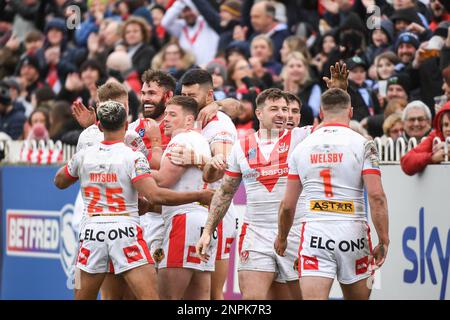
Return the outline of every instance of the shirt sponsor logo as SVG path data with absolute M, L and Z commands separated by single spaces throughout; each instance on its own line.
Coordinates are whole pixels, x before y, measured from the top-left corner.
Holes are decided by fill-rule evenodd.
M 124 228 L 115 228 L 107 231 L 97 231 L 93 229 L 86 228 L 81 236 L 81 241 L 91 241 L 104 242 L 106 237 L 110 240 L 113 240 L 127 238 L 134 238 L 135 236 L 134 227 L 126 227 Z
M 310 210 L 314 212 L 325 212 L 345 214 L 353 214 L 355 213 L 354 202 L 352 201 L 346 201 L 342 202 L 338 201 L 320 200 L 311 200 L 310 203 Z
M 355 240 L 343 240 L 338 243 L 337 247 L 340 251 L 345 252 L 351 251 L 352 252 L 366 248 L 366 238 L 360 238 Z M 336 247 L 336 242 L 331 239 L 325 239 L 321 237 L 317 236 L 311 236 L 310 241 L 310 247 L 312 248 L 325 250 L 334 251 Z

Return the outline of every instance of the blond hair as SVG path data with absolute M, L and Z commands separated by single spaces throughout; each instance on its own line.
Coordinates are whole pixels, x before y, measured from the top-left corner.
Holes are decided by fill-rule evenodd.
M 288 65 L 291 60 L 297 60 L 301 61 L 304 65 L 305 69 L 305 75 L 303 79 L 298 83 L 296 83 L 300 86 L 302 86 L 306 83 L 311 80 L 311 76 L 309 70 L 309 66 L 308 61 L 302 53 L 297 51 L 293 51 L 295 52 L 292 52 L 288 55 L 286 63 L 282 70 L 281 74 L 280 75 L 283 80 L 286 80 L 287 76 L 287 71 Z

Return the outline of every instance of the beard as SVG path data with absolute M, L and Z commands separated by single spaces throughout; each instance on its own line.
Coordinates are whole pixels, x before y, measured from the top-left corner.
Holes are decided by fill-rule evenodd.
M 146 118 L 150 118 L 155 120 L 161 116 L 164 113 L 165 109 L 165 102 L 162 98 L 158 103 L 154 104 L 154 110 L 151 111 L 149 110 L 146 111 L 146 109 L 143 105 L 143 116 Z

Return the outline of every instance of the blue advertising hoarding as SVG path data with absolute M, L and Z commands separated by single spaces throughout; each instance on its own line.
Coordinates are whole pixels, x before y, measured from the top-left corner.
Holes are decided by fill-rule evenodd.
M 58 167 L 27 166 L 23 167 L 6 166 L 0 168 L 1 172 L 2 256 L 1 288 L 0 295 L 1 299 L 73 299 L 73 291 L 67 285 L 67 278 L 77 247 L 76 235 L 72 227 L 73 206 L 79 189 L 78 184 L 63 191 L 56 188 L 52 182 Z

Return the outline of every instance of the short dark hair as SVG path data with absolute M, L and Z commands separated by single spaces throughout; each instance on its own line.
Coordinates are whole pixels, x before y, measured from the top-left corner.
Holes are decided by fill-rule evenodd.
M 275 88 L 270 88 L 263 91 L 257 96 L 256 101 L 257 108 L 262 108 L 267 100 L 275 100 L 284 99 L 288 104 L 288 102 L 287 98 L 285 94 L 281 89 Z
M 198 106 L 197 102 L 194 98 L 187 96 L 174 96 L 168 101 L 166 105 L 171 105 L 169 104 L 177 105 L 182 107 L 183 111 L 194 116 L 194 118 L 197 118 L 198 112 Z
M 285 91 L 285 96 L 288 103 L 288 104 L 292 102 L 297 102 L 300 108 L 302 107 L 302 103 L 299 97 L 296 95 L 290 92 Z
M 159 70 L 155 70 L 149 69 L 144 72 L 141 79 L 143 83 L 147 83 L 148 84 L 151 82 L 155 82 L 159 85 L 158 86 L 162 87 L 167 91 L 175 92 L 176 85 L 176 81 L 174 77 L 168 73 Z
M 120 129 L 124 124 L 127 119 L 127 115 L 123 104 L 115 101 L 110 100 L 99 104 L 97 108 L 97 117 L 103 129 L 107 131 L 116 131 Z
M 204 85 L 209 87 L 207 88 L 213 88 L 213 82 L 212 77 L 208 71 L 198 68 L 188 70 L 181 79 L 181 85 L 185 85 L 188 86 L 198 84 L 202 86 Z
M 351 99 L 349 94 L 345 91 L 341 89 L 337 88 L 332 88 L 327 90 L 322 94 L 321 99 L 321 105 L 324 111 L 334 113 L 338 113 L 343 110 L 347 108 L 351 105 Z

